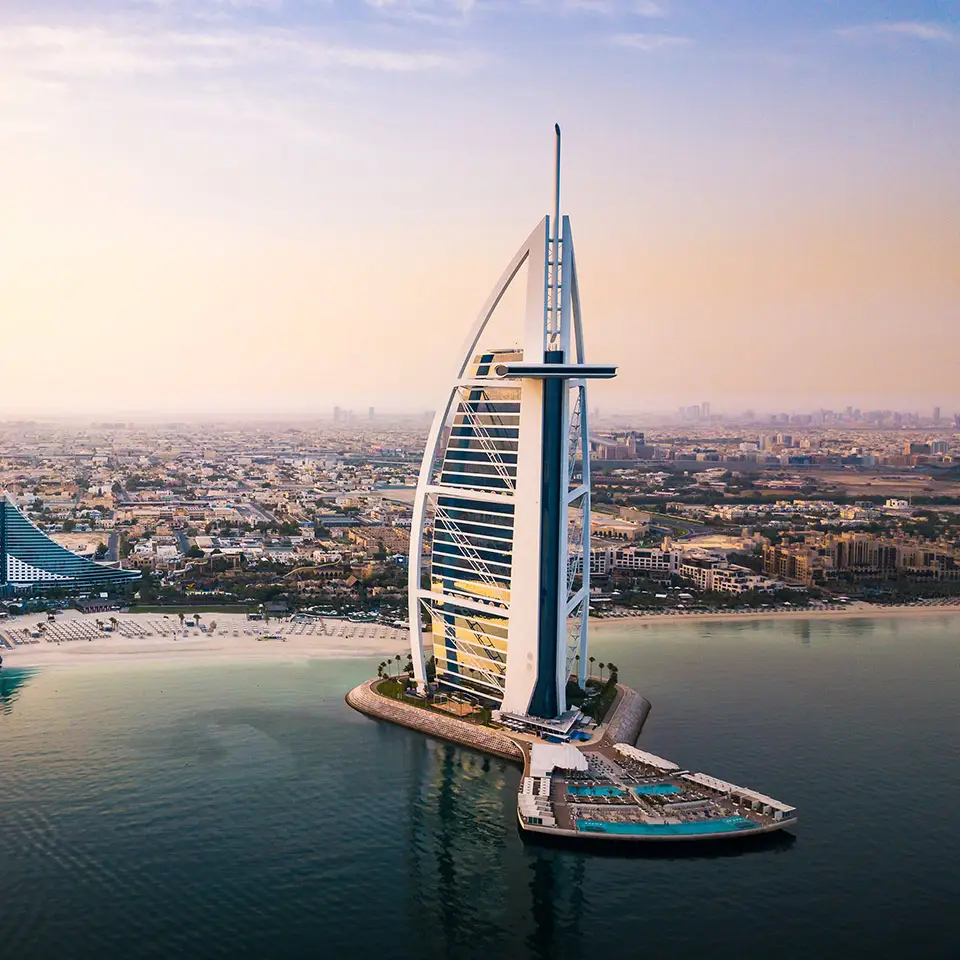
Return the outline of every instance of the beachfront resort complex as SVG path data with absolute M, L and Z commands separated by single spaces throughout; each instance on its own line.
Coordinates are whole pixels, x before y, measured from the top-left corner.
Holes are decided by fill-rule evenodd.
M 451 387 L 443 393 L 427 442 L 414 503 L 409 570 L 409 612 L 414 689 L 404 676 L 364 684 L 348 695 L 348 702 L 364 712 L 525 763 L 517 816 L 524 831 L 606 839 L 673 840 L 736 836 L 777 830 L 796 821 L 795 809 L 756 792 L 689 770 L 634 747 L 650 705 L 632 689 L 618 685 L 614 668 L 606 681 L 588 676 L 588 625 L 590 590 L 590 450 L 587 423 L 587 381 L 616 376 L 616 366 L 586 363 L 572 230 L 569 217 L 560 215 L 560 132 L 557 127 L 555 213 L 542 219 L 507 265 L 467 337 Z M 490 321 L 512 287 L 526 281 L 520 328 L 491 342 Z
M 37 527 L 18 509 L 7 494 L 0 495 L 0 596 L 22 590 L 43 588 L 92 589 L 140 579 L 141 575 L 137 570 L 121 569 L 114 563 L 102 563 L 80 556 L 58 544 Z

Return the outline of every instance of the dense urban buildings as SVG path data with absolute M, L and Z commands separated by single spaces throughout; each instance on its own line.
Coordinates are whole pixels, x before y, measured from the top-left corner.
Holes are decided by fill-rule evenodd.
M 10 421 L 0 424 L 0 486 L 30 523 L 72 554 L 143 573 L 143 578 L 102 587 L 130 603 L 246 603 L 282 600 L 291 607 L 380 615 L 391 622 L 408 619 L 407 565 L 416 483 L 430 423 L 423 415 L 378 414 L 375 420 L 275 422 L 130 422 Z M 873 424 L 854 418 L 826 426 L 796 424 L 780 431 L 718 413 L 715 403 L 709 424 L 592 411 L 589 434 L 593 455 L 589 566 L 592 616 L 610 616 L 622 611 L 791 603 L 845 596 L 876 601 L 951 597 L 960 586 L 951 570 L 960 542 L 960 441 L 951 416 Z M 896 546 L 897 562 L 853 564 L 827 540 L 849 534 Z M 709 578 L 698 566 L 680 560 L 705 555 L 715 559 Z M 931 453 L 903 454 L 908 443 L 929 445 Z M 68 590 L 63 582 L 42 592 L 48 597 Z M 423 551 L 429 566 L 432 544 L 428 535 Z M 776 565 L 764 557 L 777 547 Z

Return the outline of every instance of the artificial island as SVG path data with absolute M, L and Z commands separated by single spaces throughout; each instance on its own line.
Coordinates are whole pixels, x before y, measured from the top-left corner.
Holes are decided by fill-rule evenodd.
M 563 837 L 639 841 L 668 841 L 740 837 L 783 829 L 797 822 L 796 809 L 755 791 L 680 766 L 635 746 L 651 704 L 619 681 L 613 664 L 607 678 L 590 676 L 588 646 L 590 586 L 590 476 L 587 381 L 616 377 L 616 365 L 586 363 L 574 246 L 569 216 L 560 216 L 560 131 L 558 126 L 553 216 L 544 216 L 509 263 L 468 334 L 453 384 L 444 391 L 427 441 L 414 502 L 409 570 L 410 673 L 367 681 L 348 693 L 347 702 L 362 713 L 524 764 L 516 812 L 522 831 Z M 515 330 L 493 334 L 492 319 L 525 276 Z

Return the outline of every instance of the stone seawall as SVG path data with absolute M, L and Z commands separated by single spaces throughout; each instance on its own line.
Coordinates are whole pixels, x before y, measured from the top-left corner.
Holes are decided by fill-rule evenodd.
M 631 688 L 618 684 L 620 695 L 612 716 L 606 727 L 603 740 L 612 743 L 627 743 L 634 746 L 651 708 L 651 703 Z
M 378 695 L 373 689 L 374 681 L 367 681 L 352 689 L 345 697 L 347 704 L 359 712 L 371 717 L 398 724 L 436 738 L 442 739 L 511 761 L 523 763 L 523 752 L 510 738 L 498 732 L 477 726 L 458 719 Z
M 374 691 L 375 681 L 365 681 L 347 693 L 345 699 L 350 707 L 370 717 L 394 723 L 436 738 L 445 740 L 508 760 L 524 763 L 525 754 L 519 745 L 505 734 L 399 701 L 380 696 Z M 611 744 L 621 742 L 635 745 L 651 707 L 650 702 L 631 688 L 618 684 L 619 695 L 599 743 Z

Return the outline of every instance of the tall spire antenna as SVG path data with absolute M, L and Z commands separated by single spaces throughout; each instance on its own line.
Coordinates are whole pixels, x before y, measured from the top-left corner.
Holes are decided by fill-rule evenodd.
M 552 277 L 553 297 L 548 326 L 548 331 L 551 341 L 559 332 L 560 319 L 559 314 L 560 298 L 559 294 L 560 272 L 560 232 L 561 156 L 561 129 L 557 122 L 555 128 L 556 141 L 555 172 L 555 187 L 552 250 L 552 266 L 551 271 Z
M 555 124 L 556 144 L 556 153 L 555 176 L 554 235 L 555 241 L 559 236 L 560 201 L 561 181 L 561 130 L 559 124 Z

